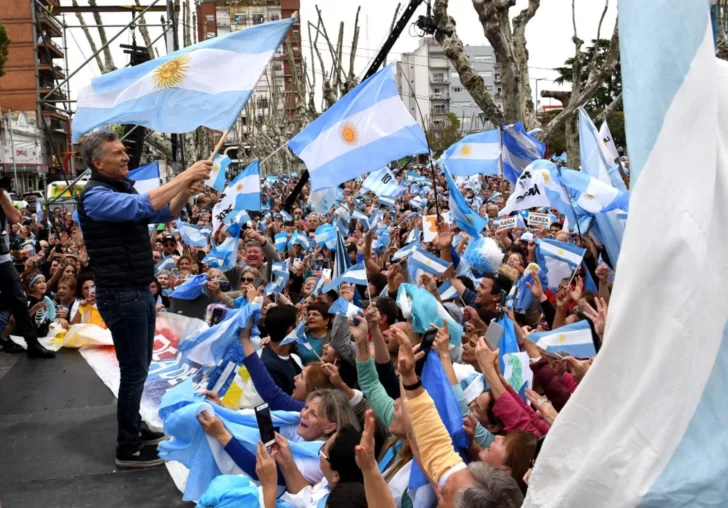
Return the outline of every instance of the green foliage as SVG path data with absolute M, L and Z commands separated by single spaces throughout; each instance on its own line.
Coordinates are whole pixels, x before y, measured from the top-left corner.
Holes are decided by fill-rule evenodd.
M 435 156 L 439 156 L 443 152 L 450 146 L 460 140 L 462 137 L 460 130 L 460 121 L 455 113 L 449 112 L 444 127 L 440 128 L 430 127 L 427 132 L 431 150 L 434 152 Z
M 608 120 L 609 127 L 616 146 L 626 147 L 626 137 L 624 121 L 624 113 L 621 111 L 617 111 L 612 114 Z M 555 131 L 547 141 L 548 151 L 549 155 L 561 155 L 566 149 L 565 127 L 563 126 Z M 562 110 L 554 110 L 547 113 L 543 116 L 543 124 L 545 125 L 553 118 L 559 114 Z M 590 117 L 593 119 L 601 113 L 601 110 L 590 112 Z M 602 125 L 596 125 L 597 129 Z
M 621 67 L 618 63 L 613 73 L 607 76 L 602 84 L 585 106 L 588 111 L 600 111 L 611 103 L 619 94 L 622 90 Z M 610 45 L 610 41 L 606 39 L 600 39 L 597 45 L 597 40 L 592 40 L 592 45 L 581 52 L 581 58 L 580 81 L 582 88 L 587 82 L 590 67 L 594 57 L 596 45 L 596 65 L 601 66 L 605 64 Z M 564 66 L 554 69 L 559 73 L 559 77 L 555 81 L 556 84 L 573 83 L 573 70 L 574 56 L 565 61 Z
M 6 29 L 5 25 L 0 20 L 0 77 L 6 74 L 4 69 L 8 59 L 9 51 L 9 46 L 11 42 Z

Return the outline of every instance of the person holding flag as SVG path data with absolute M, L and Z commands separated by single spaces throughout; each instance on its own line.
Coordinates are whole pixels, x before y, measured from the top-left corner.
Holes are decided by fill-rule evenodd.
M 121 378 L 118 392 L 117 419 L 118 426 L 116 460 L 117 467 L 144 468 L 163 464 L 155 446 L 164 436 L 143 426 L 139 410 L 143 387 L 152 358 L 156 315 L 154 301 L 149 287 L 154 278 L 154 265 L 147 224 L 171 222 L 191 197 L 201 192 L 212 165 L 210 161 L 199 161 L 166 184 L 140 195 L 127 177 L 129 158 L 116 133 L 99 131 L 89 135 L 82 145 L 83 160 L 91 170 L 91 178 L 78 199 L 78 213 L 91 268 L 96 282 L 96 300 L 99 312 L 111 332 L 119 365 Z

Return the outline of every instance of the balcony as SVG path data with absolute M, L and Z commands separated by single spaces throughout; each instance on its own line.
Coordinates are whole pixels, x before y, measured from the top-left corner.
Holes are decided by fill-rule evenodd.
M 52 41 L 47 38 L 38 43 L 37 47 L 41 54 L 45 54 L 47 49 L 50 54 L 52 58 L 63 58 L 64 56 L 63 49 Z
M 54 17 L 46 12 L 39 9 L 38 14 L 38 20 L 43 28 L 49 36 L 54 37 L 62 37 L 62 27 Z
M 431 75 L 430 78 L 430 83 L 439 84 L 449 84 L 449 79 L 447 76 L 439 75 Z
M 57 90 L 46 100 L 49 102 L 62 101 L 66 100 L 65 94 L 61 90 Z M 50 93 L 53 88 L 46 85 L 43 85 L 40 90 L 41 99 Z
M 68 122 L 69 118 L 62 113 L 55 111 L 50 111 L 44 110 L 43 115 L 47 122 L 48 126 L 50 129 L 59 133 L 64 133 L 64 134 L 68 132 Z
M 429 96 L 431 100 L 449 100 L 450 98 L 450 94 L 448 93 L 433 93 Z
M 44 78 L 49 80 L 53 80 L 57 78 L 61 79 L 65 79 L 65 74 L 60 66 L 53 66 L 49 64 L 45 63 L 41 63 L 38 68 L 40 73 Z

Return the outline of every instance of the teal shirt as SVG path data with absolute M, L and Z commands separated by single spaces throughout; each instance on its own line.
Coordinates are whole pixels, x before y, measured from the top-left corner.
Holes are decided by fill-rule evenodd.
M 311 350 L 299 344 L 297 348 L 297 352 L 304 366 L 315 361 L 320 361 L 323 345 L 326 339 L 326 336 L 319 338 L 314 338 L 309 331 L 306 335 L 307 340 L 313 350 Z

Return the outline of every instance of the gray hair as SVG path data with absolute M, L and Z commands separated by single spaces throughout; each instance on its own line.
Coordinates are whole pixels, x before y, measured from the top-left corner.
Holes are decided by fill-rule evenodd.
M 516 481 L 505 471 L 481 462 L 473 462 L 468 465 L 469 471 L 478 485 L 461 490 L 455 495 L 454 508 L 520 508 L 524 502 L 524 497 Z
M 82 157 L 87 167 L 93 170 L 97 170 L 93 164 L 93 160 L 101 158 L 104 144 L 108 142 L 118 141 L 119 139 L 118 135 L 114 132 L 106 131 L 95 131 L 88 135 L 82 144 Z

